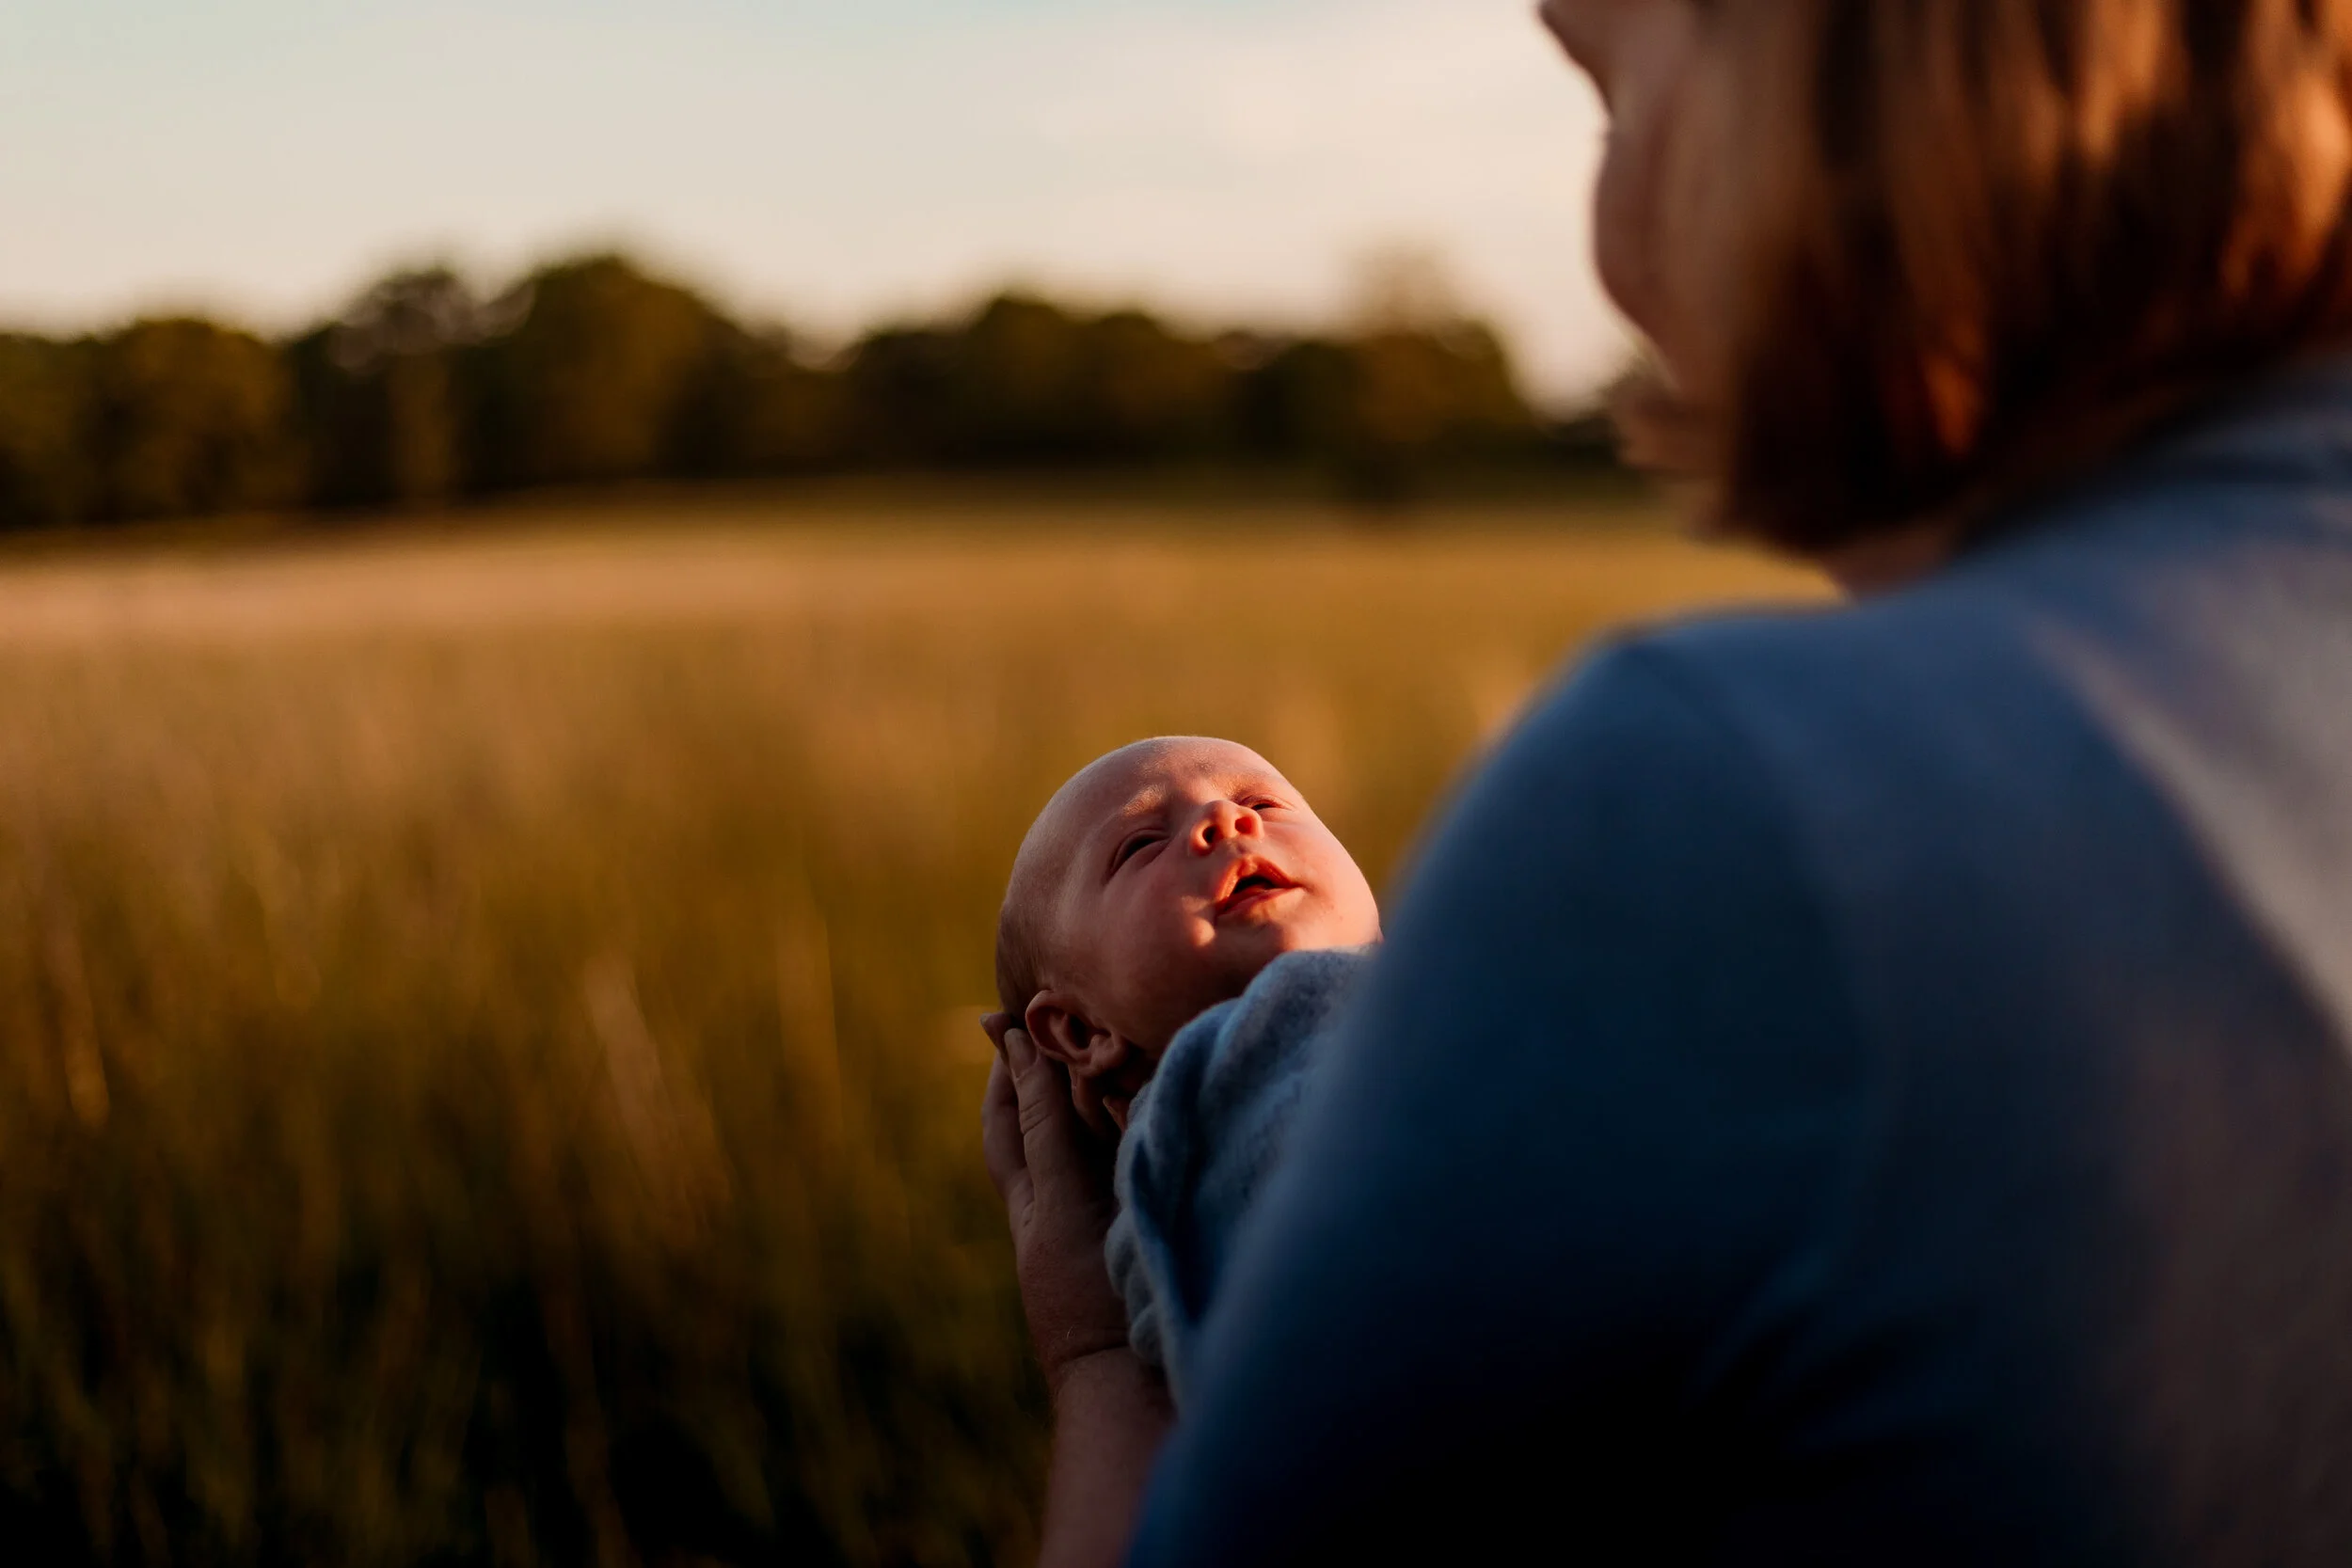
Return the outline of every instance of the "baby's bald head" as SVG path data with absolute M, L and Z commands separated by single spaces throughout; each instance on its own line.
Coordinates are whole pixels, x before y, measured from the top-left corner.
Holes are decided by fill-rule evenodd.
M 1264 966 L 1286 951 L 1368 943 L 1378 938 L 1377 908 L 1362 874 L 1293 784 L 1261 755 L 1234 742 L 1200 737 L 1165 737 L 1131 744 L 1092 762 L 1060 788 L 1039 816 L 1017 856 L 1000 921 L 997 969 L 1000 998 L 1007 1012 L 1022 1016 L 1043 999 L 1154 1056 L 1184 1022 L 1215 1003 L 1239 994 Z
M 1136 741 L 1094 760 L 1063 784 L 1036 817 L 1016 856 L 1000 915 L 996 949 L 996 979 L 1003 1010 L 1018 1019 L 1043 987 L 1048 974 L 1058 968 L 1059 900 L 1090 817 L 1101 814 L 1109 797 L 1126 798 L 1138 776 L 1193 748 L 1225 748 L 1241 754 L 1271 773 L 1271 765 L 1233 743 L 1201 737 L 1168 736 Z
M 1043 1053 L 1069 1068 L 1073 1099 L 1090 1124 L 1120 1124 L 1178 1030 L 1209 1007 L 1241 994 L 1266 966 L 1286 952 L 1369 943 L 1379 938 L 1378 911 L 1363 875 L 1292 784 L 1260 755 L 1231 741 L 1174 736 L 1131 744 L 1090 764 L 1058 790 L 1034 823 L 1016 858 L 999 924 L 997 977 L 1001 1003 Z

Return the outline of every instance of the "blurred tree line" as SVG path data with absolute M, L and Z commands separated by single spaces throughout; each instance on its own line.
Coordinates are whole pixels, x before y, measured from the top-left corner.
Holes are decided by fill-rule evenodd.
M 0 335 L 0 527 L 26 527 L 292 508 L 425 507 L 525 486 L 873 471 L 1218 467 L 1313 468 L 1366 499 L 1399 498 L 1448 468 L 1607 465 L 1610 450 L 1590 426 L 1552 426 L 1532 407 L 1494 331 L 1438 308 L 1391 308 L 1333 336 L 1190 335 L 1137 309 L 1089 315 L 1021 293 L 1000 296 L 960 322 L 882 328 L 822 357 L 788 332 L 741 325 L 691 291 L 610 254 L 560 261 L 491 296 L 445 267 L 398 273 L 367 289 L 341 316 L 285 342 L 200 319 L 149 320 L 78 341 Z

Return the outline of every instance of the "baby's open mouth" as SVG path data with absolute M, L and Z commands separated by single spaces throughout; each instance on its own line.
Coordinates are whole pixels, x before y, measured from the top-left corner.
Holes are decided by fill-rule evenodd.
M 1237 863 L 1229 872 L 1215 907 L 1219 916 L 1245 909 L 1295 888 L 1297 884 L 1271 863 L 1261 861 L 1246 860 Z

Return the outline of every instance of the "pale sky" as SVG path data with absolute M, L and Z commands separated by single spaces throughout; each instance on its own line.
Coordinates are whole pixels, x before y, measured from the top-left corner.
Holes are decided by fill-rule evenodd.
M 1533 23 L 1529 0 L 0 0 L 0 319 L 48 328 L 83 328 L 144 309 L 197 307 L 280 329 L 326 312 L 389 264 L 448 258 L 493 285 L 532 261 L 589 245 L 623 244 L 742 313 L 835 336 L 879 318 L 959 308 L 998 285 L 1021 282 L 1099 303 L 1142 302 L 1200 322 L 1317 323 L 1340 313 L 1362 257 L 1404 245 L 1438 253 L 1469 303 L 1504 325 L 1540 391 L 1569 396 L 1614 367 L 1625 340 L 1592 280 L 1584 204 L 1602 131 L 1594 101 Z

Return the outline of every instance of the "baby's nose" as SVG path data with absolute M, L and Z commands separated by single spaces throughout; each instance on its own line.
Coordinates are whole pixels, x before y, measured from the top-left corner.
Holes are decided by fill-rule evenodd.
M 1259 825 L 1257 814 L 1249 808 L 1229 801 L 1220 800 L 1212 804 L 1201 819 L 1198 839 L 1201 849 L 1211 848 L 1233 837 L 1256 834 Z

